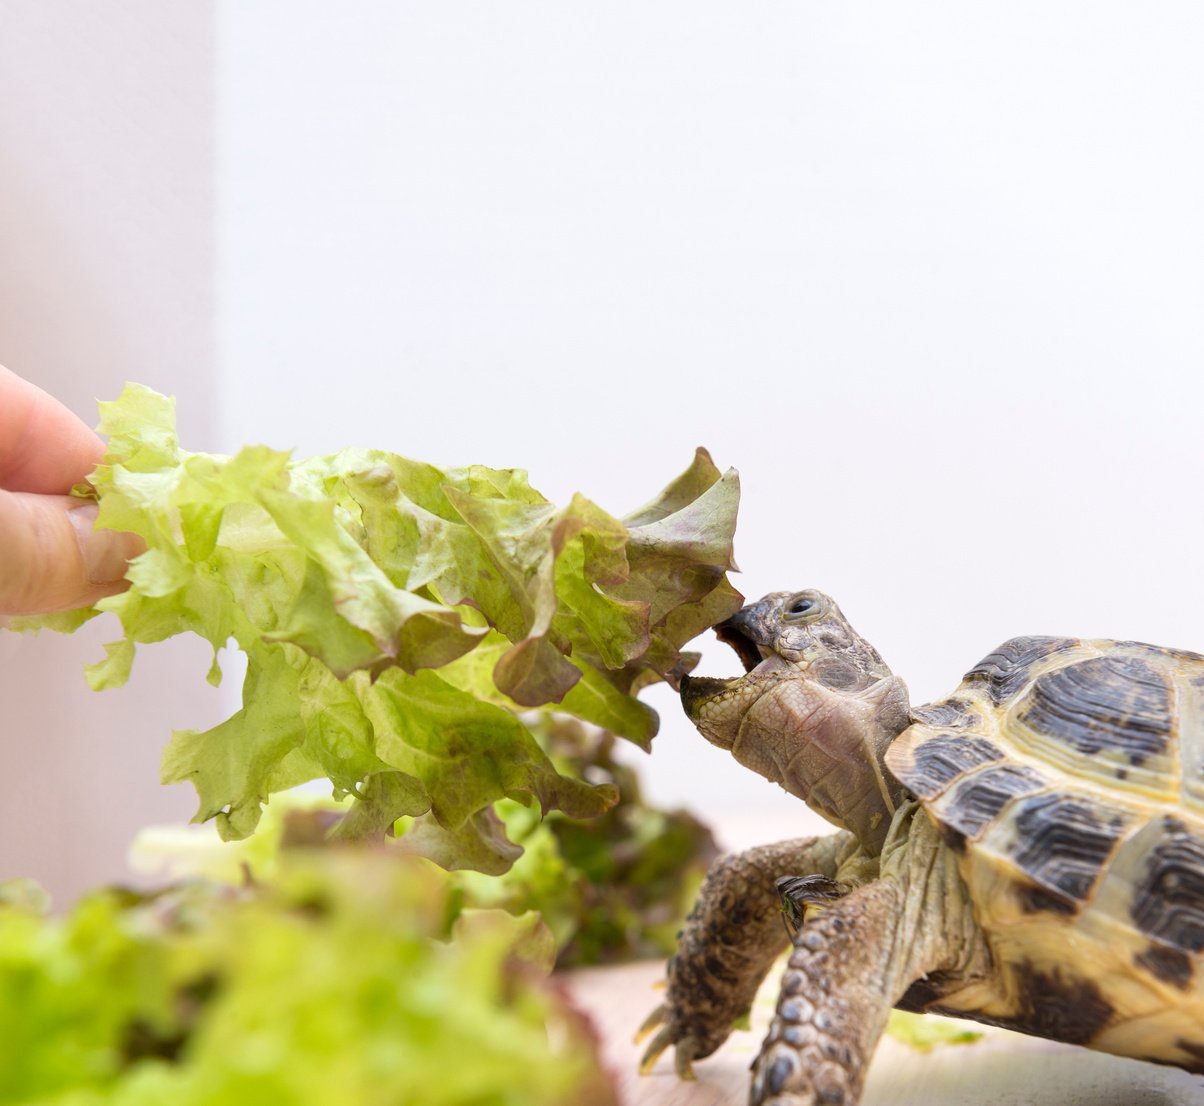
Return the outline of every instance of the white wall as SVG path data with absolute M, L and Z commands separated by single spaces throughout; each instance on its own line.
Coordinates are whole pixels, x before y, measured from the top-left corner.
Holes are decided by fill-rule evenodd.
M 922 699 L 941 693 L 1002 638 L 1026 632 L 1129 636 L 1204 649 L 1204 510 L 1200 494 L 1204 343 L 1203 13 L 1197 4 L 661 3 L 356 4 L 220 3 L 218 84 L 219 370 L 226 445 L 259 439 L 309 452 L 359 444 L 387 447 L 427 460 L 529 466 L 536 486 L 560 501 L 579 488 L 616 512 L 638 504 L 701 443 L 743 473 L 745 496 L 737 550 L 747 594 L 812 585 L 829 589 Z M 662 690 L 663 733 L 649 765 L 655 795 L 713 806 L 772 803 L 776 793 L 700 742 Z M 703 671 L 725 673 L 735 665 L 712 644 Z
M 97 422 L 96 398 L 115 398 L 126 378 L 139 380 L 179 395 L 182 430 L 196 448 L 212 448 L 212 186 L 210 5 L 189 0 L 0 0 L 0 361 L 58 396 L 90 424 Z M 225 707 L 201 679 L 209 661 L 195 643 L 177 643 L 141 651 L 129 687 L 98 696 L 83 681 L 83 664 L 103 658 L 102 643 L 120 635 L 105 617 L 73 637 L 0 635 L 0 877 L 34 876 L 63 904 L 86 886 L 125 877 L 124 853 L 137 828 L 153 820 L 186 820 L 196 807 L 190 788 L 158 785 L 159 752 L 172 728 L 205 727 L 219 720 Z

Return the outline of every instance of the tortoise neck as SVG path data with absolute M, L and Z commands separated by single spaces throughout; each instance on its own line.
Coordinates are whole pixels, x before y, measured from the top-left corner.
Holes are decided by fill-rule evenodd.
M 910 721 L 907 689 L 901 678 L 890 676 L 873 689 L 874 694 L 854 696 L 830 695 L 807 723 L 807 741 L 786 764 L 781 784 L 828 820 L 852 832 L 868 855 L 879 855 L 894 816 L 905 798 L 905 791 L 884 765 L 885 751 Z

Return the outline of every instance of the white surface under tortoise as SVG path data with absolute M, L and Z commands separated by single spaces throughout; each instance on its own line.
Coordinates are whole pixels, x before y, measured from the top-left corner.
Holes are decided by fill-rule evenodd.
M 782 911 L 796 928 L 772 1027 L 752 1068 L 753 1106 L 854 1105 L 891 1006 L 950 1014 L 1118 1054 L 1204 1071 L 1204 656 L 1131 642 L 1033 637 L 1012 639 L 976 665 L 949 699 L 911 710 L 905 687 L 826 595 L 812 590 L 767 595 L 715 629 L 739 654 L 747 673 L 735 679 L 685 678 L 680 692 L 686 711 L 706 738 L 809 804 L 843 832 L 763 847 L 722 860 L 710 873 L 670 963 L 666 1000 L 644 1026 L 658 1031 L 645 1056 L 645 1071 L 672 1044 L 681 1076 L 723 1042 L 787 942 Z

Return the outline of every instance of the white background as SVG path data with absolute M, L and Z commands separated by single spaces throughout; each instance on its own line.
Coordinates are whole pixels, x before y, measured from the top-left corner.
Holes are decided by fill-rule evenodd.
M 149 263 L 187 269 L 205 305 L 206 335 L 155 360 L 136 336 L 188 312 L 157 271 L 106 288 L 131 377 L 179 394 L 190 449 L 233 448 L 256 440 L 306 453 L 369 444 L 436 462 L 526 466 L 536 487 L 560 502 L 578 489 L 618 514 L 643 502 L 705 443 L 721 465 L 739 467 L 745 488 L 737 549 L 745 594 L 815 585 L 831 592 L 922 700 L 945 692 L 988 649 L 1017 632 L 1131 637 L 1204 650 L 1202 443 L 1204 343 L 1204 10 L 1194 3 L 916 4 L 523 3 L 217 2 L 205 28 L 194 5 L 122 0 L 125 23 L 159 30 L 90 47 L 119 60 L 86 86 L 93 113 L 136 107 L 171 138 L 148 143 L 114 125 L 70 130 L 60 101 L 40 101 L 38 126 L 1 114 L 0 163 L 33 180 L 57 159 L 79 175 L 95 154 L 126 187 L 125 203 L 96 189 L 55 199 L 48 209 L 61 247 L 49 278 L 21 286 L 46 242 L 28 233 L 1 267 L 0 296 L 22 295 L 22 311 L 0 309 L 0 361 L 60 389 L 90 421 L 88 394 L 115 394 L 85 354 L 95 320 L 71 289 L 77 271 L 105 272 L 107 235 L 124 242 L 168 203 Z M 649 694 L 664 723 L 646 770 L 656 799 L 789 815 L 796 804 L 701 742 L 663 689 Z M 83 3 L 0 0 L 1 34 L 24 22 L 29 71 L 51 67 L 70 90 L 85 78 L 66 61 L 78 20 L 35 35 L 50 11 L 85 12 Z M 210 724 L 213 704 L 144 685 L 111 696 L 165 727 Z M 5 227 L 48 200 L 4 188 L 0 202 Z M 149 774 L 121 798 L 135 824 L 159 786 Z M 124 738 L 117 717 L 86 739 L 119 756 Z M 707 641 L 703 671 L 729 675 L 735 660 Z M 205 660 L 179 656 L 178 688 L 199 684 Z M 35 737 L 7 733 L 6 766 Z M 95 870 L 108 876 L 118 854 L 108 845 Z M 74 360 L 49 353 L 69 334 Z M 58 684 L 78 681 L 50 657 Z M 163 66 L 163 40 L 184 66 Z M 0 70 L 0 92 L 23 92 Z M 14 685 L 6 699 L 42 694 Z

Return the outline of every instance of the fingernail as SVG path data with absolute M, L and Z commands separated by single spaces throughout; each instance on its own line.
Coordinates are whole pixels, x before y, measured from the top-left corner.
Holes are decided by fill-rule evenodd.
M 71 508 L 68 514 L 75 532 L 81 555 L 89 581 L 94 584 L 106 584 L 118 581 L 124 577 L 127 566 L 126 549 L 121 535 L 114 531 L 93 529 L 98 513 L 98 504 L 86 503 L 78 507 Z

